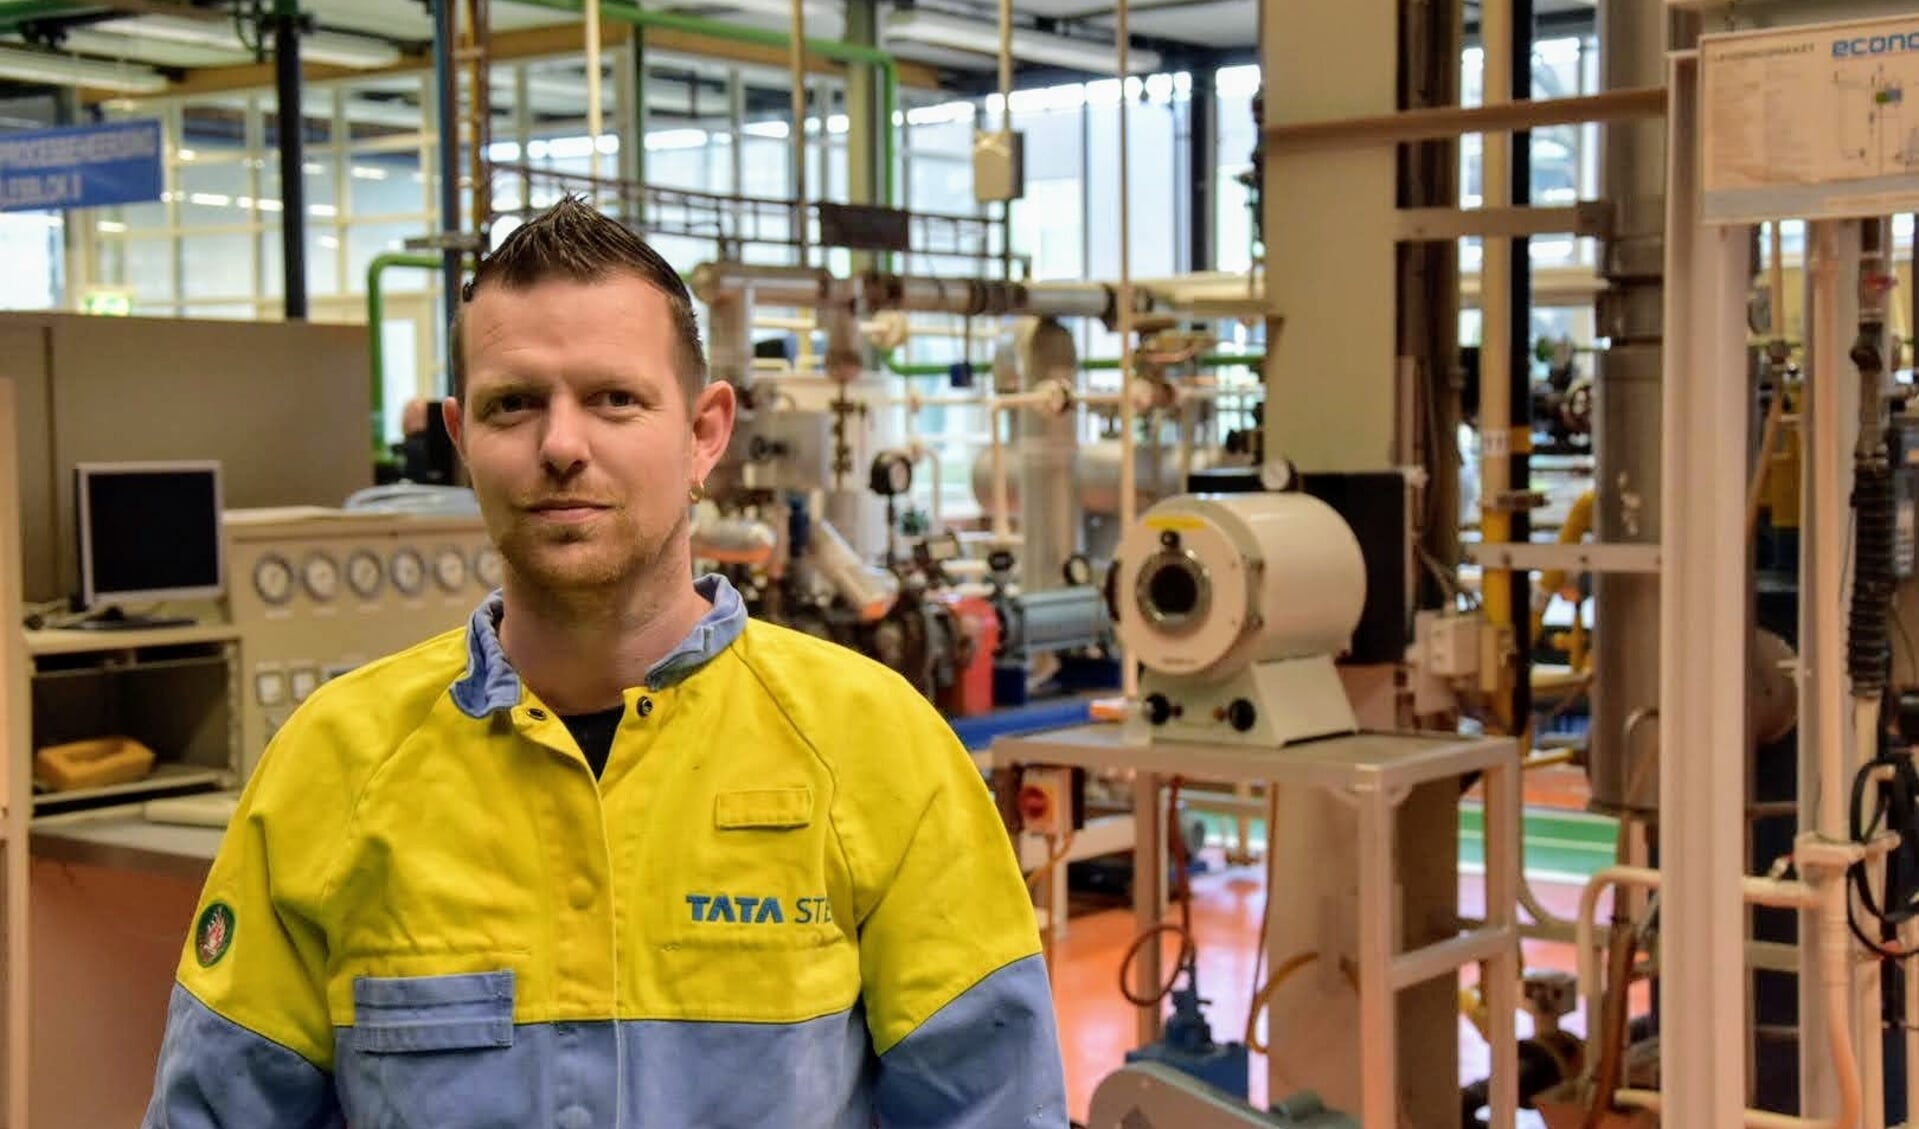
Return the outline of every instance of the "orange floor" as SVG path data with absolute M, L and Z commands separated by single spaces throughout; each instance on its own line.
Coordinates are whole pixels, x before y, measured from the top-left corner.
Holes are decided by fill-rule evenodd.
M 1135 1044 L 1135 1011 L 1119 992 L 1119 966 L 1135 934 L 1131 910 L 1093 905 L 1088 912 L 1076 907 L 1065 936 L 1053 951 L 1054 993 L 1060 1021 L 1072 1117 L 1083 1121 L 1098 1080 L 1124 1063 L 1124 1053 Z M 1209 872 L 1194 879 L 1193 929 L 1199 950 L 1199 975 L 1203 995 L 1214 1002 L 1207 1009 L 1216 1040 L 1241 1039 L 1253 984 L 1253 967 L 1264 888 L 1264 865 L 1225 867 L 1216 849 L 1208 851 Z M 1584 780 L 1528 780 L 1527 801 L 1538 806 L 1582 807 Z M 1460 1022 L 1460 1063 L 1463 1081 L 1485 1077 L 1488 1064 L 1487 1046 L 1463 1016 Z M 1572 970 L 1576 964 L 1571 946 L 1529 940 L 1523 947 L 1527 968 Z M 1534 882 L 1534 890 L 1549 913 L 1568 918 L 1576 911 L 1579 887 Z M 1460 887 L 1460 912 L 1471 917 L 1483 912 L 1483 887 L 1478 875 L 1464 875 Z M 1251 1060 L 1252 1102 L 1264 1106 L 1267 1063 L 1256 1053 Z M 1585 1032 L 1583 1008 L 1562 1023 L 1567 1030 Z M 1521 1036 L 1530 1031 L 1526 1017 L 1519 1017 Z

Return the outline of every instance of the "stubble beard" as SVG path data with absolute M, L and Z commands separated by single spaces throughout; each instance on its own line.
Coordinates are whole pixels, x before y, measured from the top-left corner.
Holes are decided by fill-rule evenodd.
M 501 554 L 522 595 L 550 612 L 570 621 L 598 620 L 621 609 L 625 603 L 619 596 L 655 575 L 667 555 L 666 550 L 687 520 L 683 515 L 662 535 L 650 536 L 623 513 L 587 528 L 541 529 L 529 522 L 509 530 L 499 543 Z

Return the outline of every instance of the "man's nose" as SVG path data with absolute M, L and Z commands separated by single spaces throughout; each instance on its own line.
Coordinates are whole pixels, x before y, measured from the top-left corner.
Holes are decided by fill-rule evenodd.
M 575 472 L 587 463 L 590 452 L 587 413 L 577 404 L 565 397 L 556 397 L 548 406 L 541 448 L 542 459 L 553 474 L 562 477 Z

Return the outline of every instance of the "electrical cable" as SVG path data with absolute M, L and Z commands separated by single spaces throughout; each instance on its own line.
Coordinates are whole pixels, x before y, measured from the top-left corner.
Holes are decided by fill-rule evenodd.
M 1179 908 L 1178 922 L 1162 921 L 1139 934 L 1127 948 L 1119 968 L 1120 992 L 1126 1000 L 1138 1007 L 1156 1007 L 1171 994 L 1181 972 L 1196 965 L 1197 947 L 1191 929 L 1191 893 L 1187 851 L 1178 817 L 1178 803 L 1183 779 L 1176 776 L 1169 781 L 1166 826 L 1174 872 L 1173 897 Z M 1130 979 L 1133 963 L 1146 944 L 1164 935 L 1170 935 L 1178 939 L 1180 944 L 1173 971 L 1153 995 L 1143 996 L 1133 990 Z

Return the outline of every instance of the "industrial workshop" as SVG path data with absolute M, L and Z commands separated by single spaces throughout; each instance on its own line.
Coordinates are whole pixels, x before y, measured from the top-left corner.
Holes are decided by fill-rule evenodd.
M 1829 0 L 0 0 L 0 1129 L 1536 1129 L 1919 1129 L 1919 223 L 1919 1 Z

